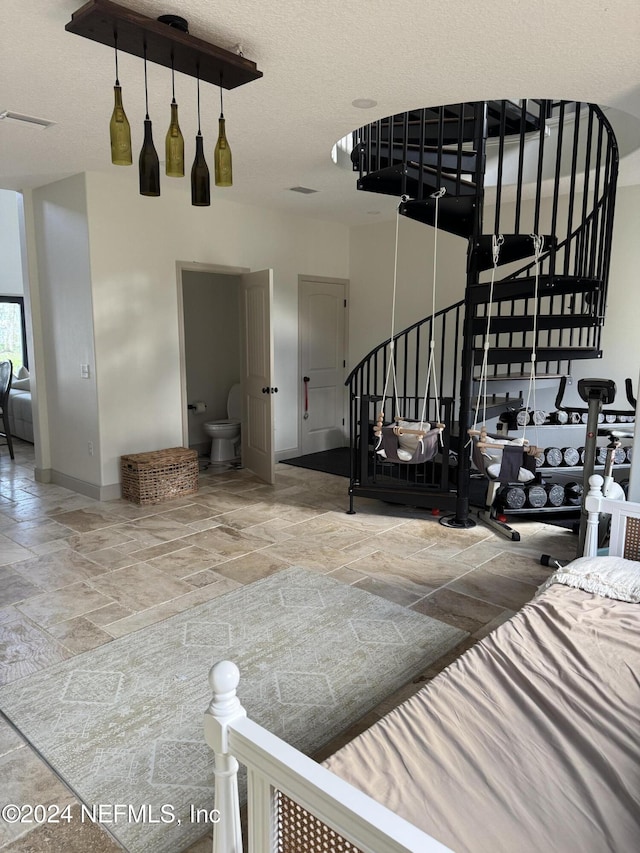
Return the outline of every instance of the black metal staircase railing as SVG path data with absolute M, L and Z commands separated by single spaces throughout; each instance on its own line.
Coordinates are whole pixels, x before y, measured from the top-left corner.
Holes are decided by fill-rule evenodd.
M 354 132 L 352 157 L 359 189 L 409 197 L 398 206 L 402 214 L 433 226 L 436 190 L 446 190 L 438 205 L 438 228 L 467 239 L 467 276 L 464 300 L 418 322 L 394 337 L 399 398 L 407 409 L 421 405 L 429 339 L 437 340 L 439 395 L 447 400 L 446 460 L 441 452 L 426 472 L 393 471 L 388 462 L 383 472 L 375 470 L 380 461 L 364 450 L 371 447 L 370 409 L 382 395 L 387 374 L 389 341 L 380 344 L 355 367 L 347 380 L 351 396 L 352 496 L 377 493 L 391 500 L 415 502 L 417 490 L 424 493 L 420 505 L 448 508 L 455 493 L 455 526 L 468 526 L 469 459 L 463 448 L 472 418 L 472 397 L 488 320 L 490 324 L 489 372 L 491 377 L 520 377 L 527 372 L 535 342 L 537 375 L 569 373 L 574 359 L 599 358 L 609 273 L 618 161 L 617 143 L 606 117 L 597 105 L 547 100 L 499 101 L 456 104 L 422 109 L 381 119 Z M 491 234 L 505 236 L 491 306 L 488 301 L 492 267 Z M 536 265 L 531 237 L 544 234 L 544 247 Z M 434 387 L 427 386 L 429 418 L 436 420 Z M 392 404 L 385 402 L 385 419 L 393 419 Z

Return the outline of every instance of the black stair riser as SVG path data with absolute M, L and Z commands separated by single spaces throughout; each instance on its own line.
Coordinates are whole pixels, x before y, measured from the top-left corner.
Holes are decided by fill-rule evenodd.
M 538 315 L 536 323 L 538 331 L 590 328 L 594 328 L 603 325 L 603 318 L 580 315 Z M 491 317 L 489 334 L 532 332 L 534 325 L 534 317 L 530 316 Z M 486 334 L 487 317 L 479 317 L 473 320 L 473 334 L 477 336 Z
M 474 198 L 470 196 L 455 197 L 451 196 L 445 196 L 439 200 L 439 215 L 438 224 L 440 229 L 464 238 L 468 238 L 472 234 L 473 228 L 476 203 Z M 407 201 L 399 206 L 400 214 L 429 225 L 434 225 L 435 213 L 435 200 L 429 198 L 422 201 Z
M 455 175 L 438 174 L 430 166 L 423 167 L 423 179 L 421 188 L 419 177 L 420 171 L 414 163 L 408 163 L 387 167 L 362 177 L 356 186 L 360 190 L 399 196 L 404 192 L 417 200 L 420 196 L 425 199 L 438 189 L 444 188 L 452 196 L 464 195 L 475 196 L 475 186 L 467 180 L 463 179 L 458 181 Z
M 498 257 L 498 266 L 516 262 L 523 259 L 534 257 L 534 244 L 530 234 L 504 234 Z M 469 250 L 473 252 L 477 268 L 481 271 L 493 268 L 493 235 L 482 235 L 474 244 L 470 244 Z M 542 252 L 547 253 L 557 246 L 557 238 L 551 235 L 542 235 L 544 239 Z
M 536 351 L 536 364 L 547 362 L 570 361 L 581 359 L 602 358 L 602 351 L 597 349 L 584 347 L 568 347 L 562 348 L 538 347 Z M 529 362 L 531 357 L 531 347 L 507 347 L 503 348 L 492 348 L 488 350 L 487 364 L 495 365 L 500 364 L 523 364 Z M 474 352 L 474 363 L 477 365 L 483 363 L 484 349 L 476 348 Z
M 476 152 L 461 152 L 459 158 L 457 151 L 449 151 L 443 150 L 440 155 L 438 149 L 430 146 L 425 146 L 422 159 L 423 165 L 437 167 L 439 163 L 442 169 L 457 173 L 474 174 L 476 167 Z M 405 147 L 401 144 L 394 144 L 390 153 L 388 142 L 383 142 L 378 151 L 378 143 L 371 143 L 371 164 L 377 165 L 380 158 L 387 160 L 392 159 L 393 163 L 401 163 L 407 161 L 420 162 L 420 147 L 418 143 L 410 143 Z M 363 172 L 373 171 L 367 160 L 367 146 L 363 144 L 353 149 L 351 156 L 352 161 L 356 170 L 361 167 Z
M 572 276 L 559 276 L 541 275 L 538 280 L 538 293 L 539 297 L 574 294 L 578 295 L 594 293 L 600 290 L 602 283 L 599 279 L 595 279 Z M 493 302 L 507 301 L 512 299 L 525 298 L 532 298 L 535 293 L 535 279 L 531 277 L 526 279 L 516 279 L 494 283 Z M 482 304 L 488 302 L 490 294 L 490 284 L 474 285 L 470 291 L 469 296 L 472 304 Z

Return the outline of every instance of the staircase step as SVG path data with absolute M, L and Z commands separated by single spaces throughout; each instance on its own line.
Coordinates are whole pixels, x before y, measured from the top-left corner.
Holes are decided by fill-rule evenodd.
M 523 112 L 519 105 L 506 100 L 505 105 L 505 136 L 511 136 L 520 134 L 523 117 Z M 500 132 L 501 101 L 488 101 L 487 106 L 487 128 L 489 137 L 498 137 Z M 524 116 L 524 134 L 540 130 L 540 120 L 537 114 L 525 109 Z
M 439 149 L 434 146 L 424 145 L 422 159 L 423 165 L 431 166 L 437 168 L 439 162 L 442 169 L 457 173 L 473 174 L 476 168 L 477 160 L 476 151 Z M 379 151 L 377 142 L 371 143 L 371 158 L 374 163 L 380 158 L 384 160 L 392 159 L 392 165 L 412 160 L 419 163 L 420 157 L 420 147 L 419 143 L 408 142 L 406 146 L 401 143 L 394 143 L 390 152 L 388 142 L 382 141 Z M 367 157 L 367 146 L 364 142 L 352 149 L 351 160 L 355 167 L 359 169 L 362 158 L 362 171 L 373 171 L 368 168 Z
M 538 347 L 536 351 L 536 363 L 545 362 L 571 361 L 581 359 L 602 358 L 602 351 L 591 347 Z M 523 364 L 529 362 L 531 357 L 531 347 L 498 347 L 489 349 L 487 361 L 488 364 Z M 481 364 L 483 360 L 484 348 L 475 348 L 474 353 L 474 364 Z
M 539 331 L 592 328 L 604 325 L 604 318 L 586 315 L 564 314 L 566 315 L 537 315 L 537 327 Z M 492 316 L 490 324 L 490 334 L 532 332 L 534 327 L 534 318 L 531 314 L 524 316 Z M 486 331 L 487 321 L 486 317 L 478 317 L 473 320 L 473 335 L 484 335 Z
M 467 239 L 472 234 L 475 214 L 475 198 L 471 196 L 464 196 L 458 197 L 445 195 L 439 202 L 438 223 L 440 229 Z M 428 198 L 421 201 L 413 200 L 402 203 L 398 209 L 401 214 L 420 222 L 430 225 L 434 225 L 435 211 L 435 199 Z
M 486 401 L 486 416 L 492 417 L 501 413 L 507 408 L 521 408 L 524 404 L 524 398 L 508 397 L 494 398 Z M 478 406 L 477 398 L 471 405 L 472 411 L 476 411 L 485 412 L 485 404 L 482 400 Z
M 504 241 L 500 248 L 498 266 L 511 263 L 527 258 L 534 259 L 534 247 L 531 235 L 519 234 L 503 234 Z M 493 267 L 493 235 L 481 235 L 473 248 L 478 270 L 487 270 Z M 552 235 L 544 235 L 543 252 L 547 252 L 557 246 L 557 238 Z
M 486 376 L 484 381 L 491 382 L 497 381 L 501 382 L 510 381 L 518 381 L 520 382 L 524 380 L 528 381 L 530 377 L 529 371 L 525 372 L 518 370 L 517 372 L 493 374 Z M 541 371 L 537 373 L 536 378 L 540 380 L 554 380 L 566 378 L 567 373 L 561 373 L 555 372 L 547 373 Z M 480 380 L 480 376 L 473 376 L 473 382 L 477 384 Z
M 538 296 L 547 296 L 596 293 L 600 291 L 603 282 L 599 279 L 576 276 L 552 275 L 540 275 L 538 281 Z M 532 298 L 535 293 L 535 277 L 531 276 L 524 278 L 507 280 L 494 283 L 493 302 L 497 302 L 522 298 Z M 482 304 L 488 302 L 490 294 L 490 284 L 480 284 L 472 287 L 469 294 L 472 304 Z
M 475 184 L 467 179 L 448 173 L 443 172 L 438 176 L 437 169 L 430 166 L 422 166 L 422 188 L 420 184 L 420 170 L 418 162 L 409 162 L 405 164 L 400 163 L 368 174 L 359 179 L 357 185 L 358 190 L 398 196 L 404 192 L 413 197 L 428 196 L 438 189 L 443 188 L 451 195 L 475 195 Z

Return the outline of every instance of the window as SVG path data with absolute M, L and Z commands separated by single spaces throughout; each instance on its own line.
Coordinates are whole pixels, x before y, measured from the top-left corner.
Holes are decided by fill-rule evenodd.
M 0 296 L 0 360 L 10 359 L 12 361 L 14 374 L 22 367 L 28 368 L 28 358 L 26 342 L 26 329 L 23 297 L 17 296 Z

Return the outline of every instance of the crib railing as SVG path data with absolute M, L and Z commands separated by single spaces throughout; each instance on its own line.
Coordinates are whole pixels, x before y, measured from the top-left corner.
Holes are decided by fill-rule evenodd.
M 450 853 L 448 848 L 300 752 L 248 718 L 236 694 L 240 676 L 236 664 L 223 660 L 212 667 L 209 677 L 213 698 L 205 714 L 205 740 L 215 753 L 215 807 L 218 819 L 213 828 L 213 853 L 243 853 L 237 773 L 239 761 L 247 767 L 248 853 L 321 853 L 326 850 L 339 853 Z

